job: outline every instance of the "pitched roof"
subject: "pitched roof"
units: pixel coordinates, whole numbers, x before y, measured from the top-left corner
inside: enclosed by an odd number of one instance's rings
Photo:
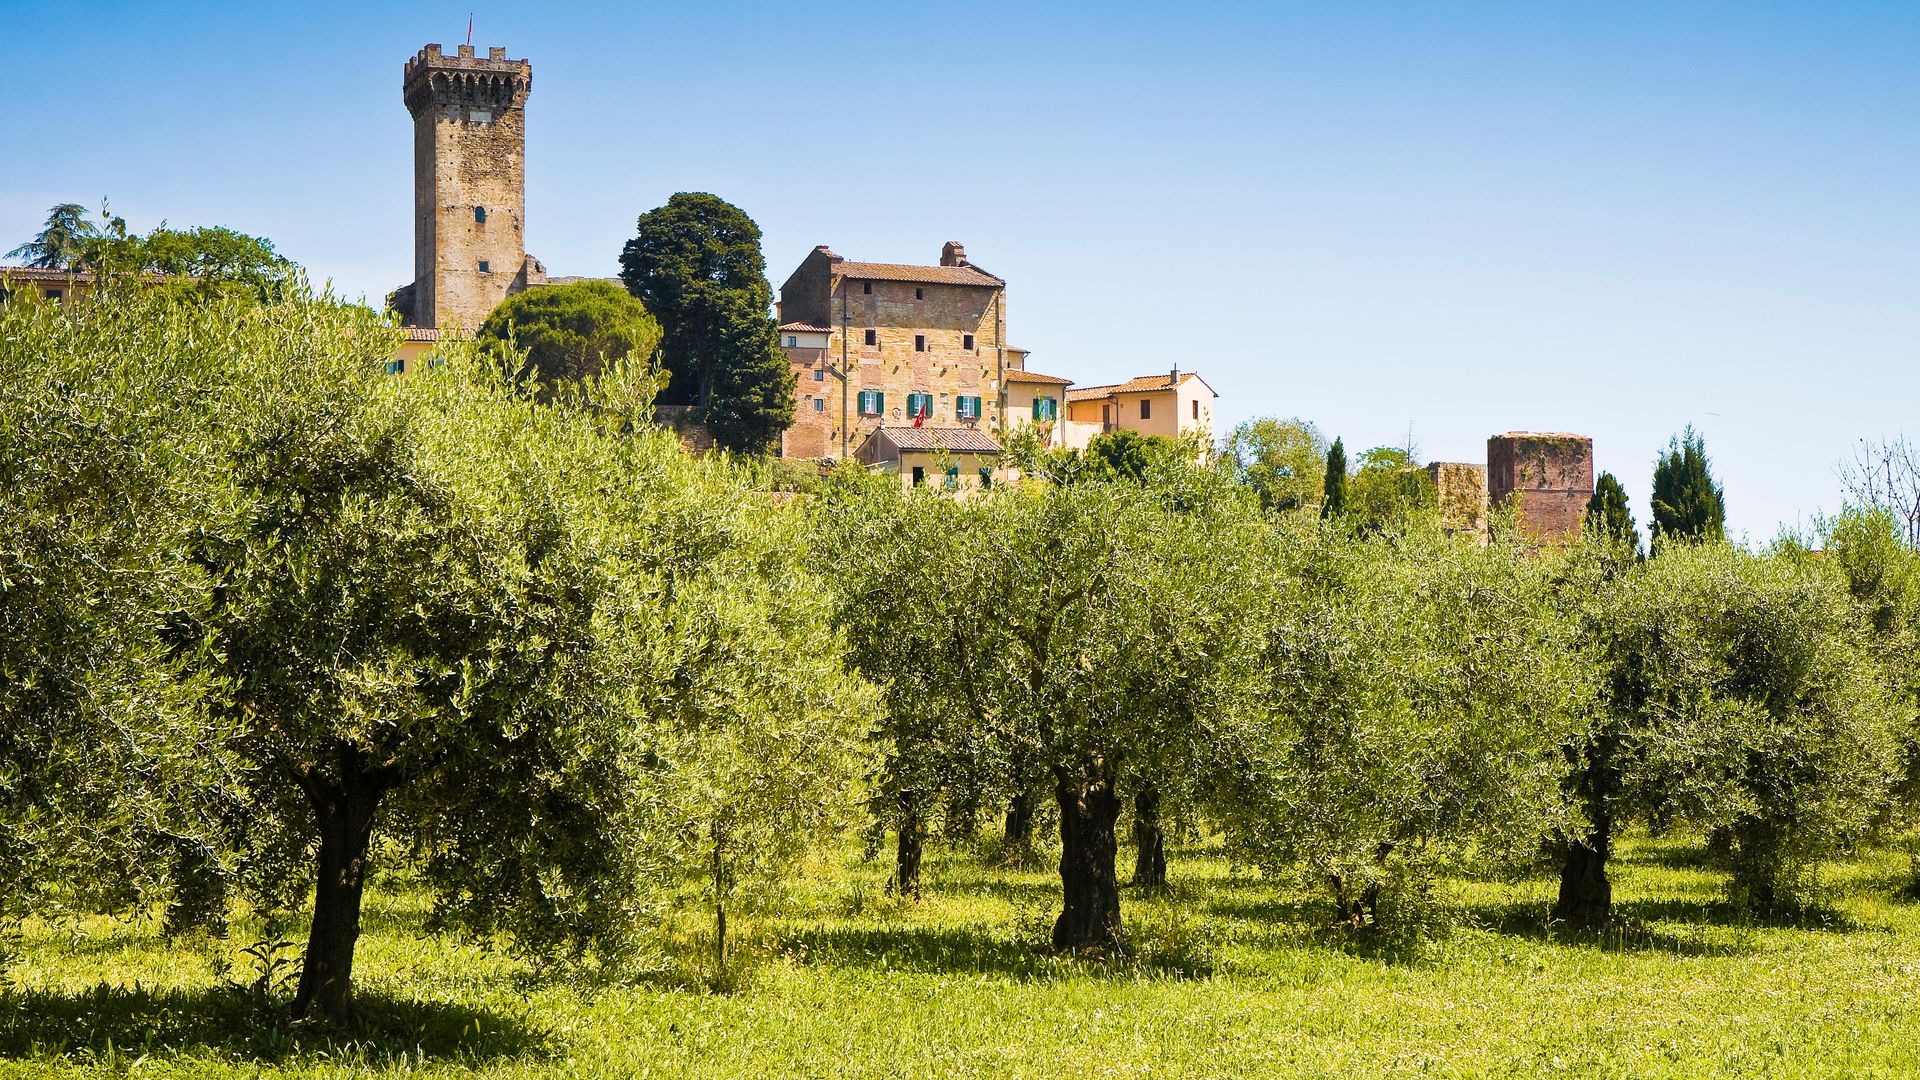
[[[1015,370],[1007,373],[1005,377],[1007,382],[1022,382],[1056,384],[1064,386],[1071,384],[1072,380],[1067,378],[1023,370]]]
[[[405,340],[415,342],[425,342],[447,340],[463,340],[472,336],[458,329],[444,328],[403,327],[402,330]]]
[[[833,264],[834,272],[845,278],[940,284],[965,285],[997,288],[1005,285],[1004,281],[973,266],[931,266],[870,262],[858,262],[842,260]]]
[[[811,324],[803,322],[790,322],[781,324],[777,328],[781,331],[831,333],[831,327]]]
[[[876,434],[883,434],[900,450],[934,451],[943,450],[959,453],[999,453],[1002,448],[989,432],[981,429],[964,427],[932,427],[887,426],[876,429]]]
[[[1170,390],[1174,387],[1172,373],[1167,374],[1137,377],[1123,383],[1086,387],[1068,391],[1068,402],[1098,399],[1126,393],[1138,393]],[[1210,385],[1193,372],[1182,372],[1179,380],[1183,384],[1190,380],[1198,380],[1210,390]]]

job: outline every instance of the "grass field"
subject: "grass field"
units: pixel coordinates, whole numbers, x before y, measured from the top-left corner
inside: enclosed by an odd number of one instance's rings
[[[251,976],[255,961],[240,952],[262,928],[241,922],[226,941],[167,942],[152,919],[28,927],[0,1007],[0,1075],[321,1076],[361,1071],[519,1076],[1345,1076],[1908,1076],[1920,1074],[1920,907],[1897,899],[1907,860],[1890,853],[1832,867],[1833,914],[1810,928],[1746,926],[1721,905],[1722,875],[1696,865],[1689,847],[1641,841],[1627,846],[1615,890],[1628,929],[1604,939],[1562,939],[1542,924],[1552,885],[1544,878],[1460,891],[1472,923],[1418,963],[1369,958],[1315,927],[1314,910],[1301,893],[1233,872],[1217,855],[1176,851],[1167,899],[1124,898],[1137,958],[1110,964],[1050,957],[1037,947],[1057,892],[1050,873],[989,869],[970,856],[933,854],[926,900],[903,906],[881,895],[884,866],[851,864],[813,875],[782,918],[754,928],[744,987],[728,995],[703,992],[669,966],[650,979],[586,982],[473,945],[419,935],[425,904],[408,890],[389,887],[372,898],[355,973],[371,1032],[354,1042],[291,1029],[221,983]]]

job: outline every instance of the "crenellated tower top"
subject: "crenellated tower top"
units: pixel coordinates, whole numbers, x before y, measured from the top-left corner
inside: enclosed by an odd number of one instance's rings
[[[486,58],[476,57],[472,45],[460,45],[456,55],[446,56],[440,44],[428,44],[403,65],[403,98],[415,120],[432,106],[459,106],[500,111],[523,107],[531,88],[531,64],[525,59],[507,59],[505,48],[491,47]]]

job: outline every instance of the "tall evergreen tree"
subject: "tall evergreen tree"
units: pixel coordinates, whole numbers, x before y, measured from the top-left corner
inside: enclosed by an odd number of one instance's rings
[[[1336,518],[1344,514],[1348,507],[1348,476],[1345,450],[1341,439],[1336,438],[1327,453],[1321,512],[1322,518]]]
[[[28,267],[44,269],[68,270],[76,268],[86,253],[87,246],[98,238],[99,230],[87,217],[87,210],[79,204],[60,204],[52,208],[41,232],[31,240],[7,252],[7,258],[24,258]]]
[[[1653,532],[1656,538],[1695,540],[1716,540],[1723,537],[1725,512],[1723,490],[1714,480],[1702,437],[1689,425],[1682,436],[1676,436],[1656,464],[1652,485]]]
[[[1585,531],[1621,542],[1636,552],[1640,549],[1640,538],[1623,485],[1612,473],[1603,471],[1596,482],[1594,494],[1590,499],[1586,510]]]
[[[757,224],[739,208],[709,193],[678,193],[663,206],[640,216],[637,235],[624,246],[621,279],[658,319],[663,331],[661,356],[670,381],[662,396],[664,403],[695,406],[721,446],[745,452],[770,451],[792,419],[794,376],[778,345],[777,330],[769,314],[772,301]]]

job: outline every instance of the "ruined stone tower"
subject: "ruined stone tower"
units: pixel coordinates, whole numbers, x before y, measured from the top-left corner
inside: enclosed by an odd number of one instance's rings
[[[471,331],[507,296],[544,277],[542,269],[524,251],[525,103],[532,84],[529,61],[507,59],[503,48],[490,48],[485,59],[475,57],[472,45],[459,46],[457,56],[444,56],[440,44],[429,44],[404,65],[403,96],[415,126],[415,206],[416,278],[394,301],[409,325]]]
[[[1585,436],[1557,433],[1512,432],[1488,438],[1486,478],[1488,495],[1493,507],[1506,507],[1510,501],[1518,505],[1522,530],[1539,541],[1571,541],[1579,538],[1586,508],[1594,489],[1592,438]]]

